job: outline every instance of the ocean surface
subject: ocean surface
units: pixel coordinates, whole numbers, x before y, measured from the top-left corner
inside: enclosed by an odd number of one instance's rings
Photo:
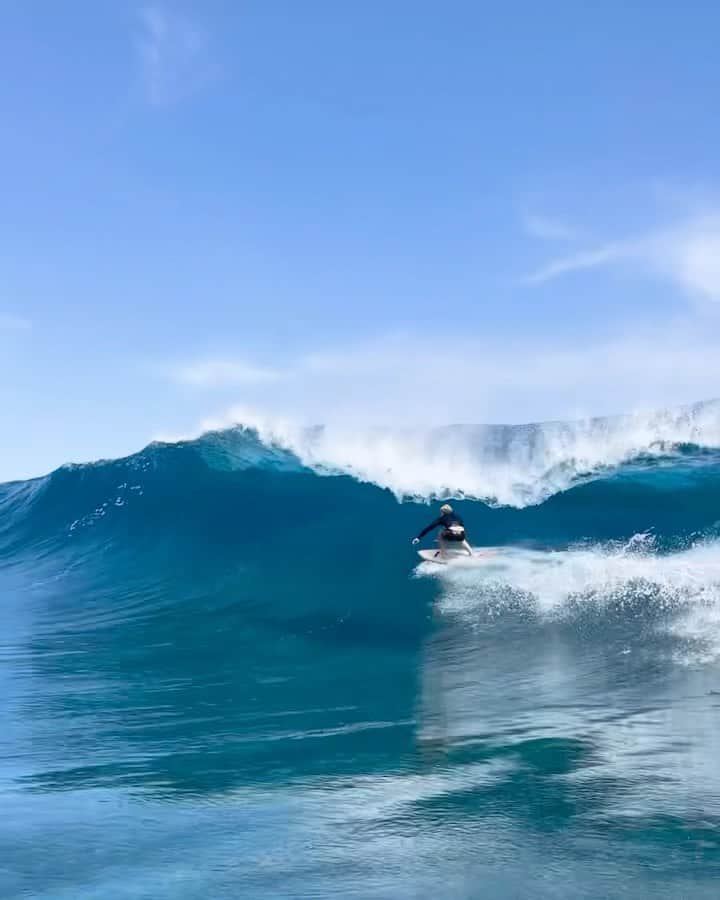
[[[174,444],[155,444],[126,459],[63,467],[44,478],[0,486],[0,710],[0,897],[45,900],[231,898],[717,898],[720,894],[720,402],[659,413],[520,427],[460,426],[438,429],[301,429],[265,421]],[[409,541],[436,513],[436,499],[455,498],[475,545],[504,548],[486,563],[442,567],[420,562]]]

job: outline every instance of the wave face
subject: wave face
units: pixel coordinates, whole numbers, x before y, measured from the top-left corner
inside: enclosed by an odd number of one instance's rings
[[[582,897],[644,896],[665,882],[670,895],[714,896],[720,817],[707,804],[720,800],[715,741],[720,737],[711,699],[720,652],[720,404],[710,403],[672,412],[573,423],[353,433],[256,422],[176,444],[155,444],[126,459],[62,468],[44,478],[0,486],[0,592],[5,616],[0,651],[8,716],[0,744],[0,778],[14,823],[0,825],[10,896],[124,896],[111,872],[132,864],[135,896],[237,896],[240,884],[250,897],[352,895],[361,866],[364,896],[469,896],[459,869],[489,886],[490,896],[556,896],[561,889]],[[455,497],[474,544],[506,547],[488,563],[443,569],[419,562],[408,540],[434,515],[429,500]],[[43,868],[27,865],[38,840],[49,848]],[[604,870],[594,870],[598,840],[608,849]],[[530,876],[550,858],[544,883]]]

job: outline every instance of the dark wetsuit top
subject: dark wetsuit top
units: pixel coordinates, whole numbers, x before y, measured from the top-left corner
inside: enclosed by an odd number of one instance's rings
[[[417,537],[420,539],[437,527],[442,527],[443,531],[447,531],[451,525],[458,525],[464,529],[464,523],[461,517],[452,511],[451,513],[444,514],[430,524],[419,533]]]

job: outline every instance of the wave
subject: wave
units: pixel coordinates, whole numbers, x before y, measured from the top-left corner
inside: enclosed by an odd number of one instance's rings
[[[0,553],[31,544],[37,557],[63,542],[84,540],[89,530],[125,547],[131,538],[156,534],[163,540],[212,541],[225,547],[233,534],[254,545],[266,529],[257,519],[271,520],[273,532],[282,540],[300,518],[317,531],[340,521],[347,542],[364,542],[382,528],[388,540],[404,541],[425,516],[404,500],[428,502],[436,498],[458,497],[473,532],[486,544],[534,538],[552,542],[592,538],[604,540],[656,527],[659,534],[686,534],[714,526],[720,507],[720,400],[676,410],[576,422],[515,426],[451,426],[437,429],[346,431],[323,427],[301,429],[258,421],[172,444],[157,443],[126,459],[63,467],[45,478],[0,485]],[[330,510],[328,523],[317,523],[317,510]]]
[[[122,564],[138,573],[142,559],[153,578],[160,563],[194,567],[197,572],[223,571],[241,563],[258,572],[278,556],[303,570],[321,544],[330,567],[356,559],[359,548],[383,570],[408,571],[408,541],[431,515],[418,504],[442,497],[456,497],[474,542],[481,544],[533,543],[542,547],[565,548],[580,541],[605,542],[653,529],[658,553],[682,549],[691,541],[717,536],[720,516],[720,401],[651,414],[525,426],[460,426],[423,430],[341,431],[331,428],[300,429],[259,421],[173,444],[155,444],[125,459],[64,467],[38,480],[0,485],[0,556],[7,567],[31,559],[33,567],[83,566],[90,556],[89,570],[117,571]]]

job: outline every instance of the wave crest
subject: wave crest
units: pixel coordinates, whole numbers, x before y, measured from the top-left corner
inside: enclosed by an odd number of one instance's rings
[[[673,455],[682,447],[720,449],[720,401],[712,401],[681,408],[567,422],[551,422],[527,425],[459,425],[431,428],[358,428],[338,426],[302,427],[289,422],[242,414],[242,426],[253,431],[268,448],[285,450],[318,474],[344,474],[391,490],[398,499],[430,500],[451,497],[481,500],[492,505],[523,507],[538,504],[579,481],[594,477],[606,470],[643,458],[657,459]]]

